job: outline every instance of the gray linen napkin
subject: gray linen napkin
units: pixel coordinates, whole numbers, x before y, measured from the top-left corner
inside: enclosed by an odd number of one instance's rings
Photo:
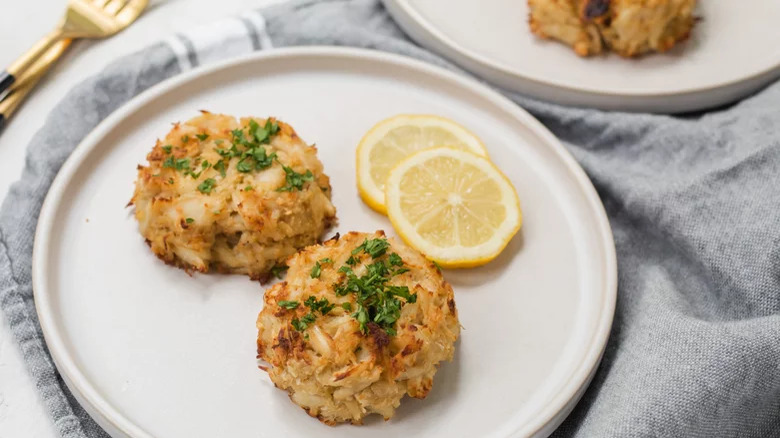
[[[531,112],[562,140],[591,177],[608,211],[617,247],[619,270],[619,290],[615,323],[602,365],[580,404],[554,435],[586,437],[630,436],[697,437],[755,437],[780,436],[780,147],[780,83],[776,83],[737,104],[708,113],[680,116],[610,113],[557,106],[505,93]],[[305,0],[277,6],[181,35],[121,59],[71,91],[52,112],[30,143],[23,177],[12,188],[0,211],[0,303],[38,388],[63,438],[106,436],[71,396],[51,362],[35,314],[30,278],[33,235],[41,204],[54,176],[70,152],[100,120],[144,89],[197,65],[245,52],[283,46],[329,44],[364,47],[405,54],[453,69],[449,63],[411,43],[392,22],[377,0]]]

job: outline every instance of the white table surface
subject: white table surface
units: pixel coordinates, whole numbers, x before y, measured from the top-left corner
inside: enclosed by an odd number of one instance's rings
[[[77,83],[99,71],[108,63],[120,55],[132,52],[164,38],[176,30],[183,30],[246,10],[277,2],[280,0],[152,0],[149,8],[143,16],[125,31],[106,40],[92,42],[84,41],[75,43],[8,123],[4,131],[0,133],[0,200],[4,199],[11,184],[19,178],[24,162],[25,147],[33,135],[40,127],[51,108]],[[27,372],[19,349],[8,328],[2,313],[0,313],[0,438],[52,438],[56,436],[54,427]],[[55,25],[64,11],[66,0],[28,0],[7,2],[0,14],[0,67],[8,65]]]

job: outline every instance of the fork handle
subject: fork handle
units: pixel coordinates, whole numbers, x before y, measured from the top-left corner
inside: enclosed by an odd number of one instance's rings
[[[2,71],[0,74],[0,96],[5,90],[9,89],[14,82],[15,81],[15,77],[6,71]],[[1,124],[0,127],[1,129]]]
[[[39,81],[48,71],[52,65],[70,45],[72,39],[66,38],[59,41],[33,63],[33,65],[25,71],[25,73],[17,78],[9,92],[0,102],[0,132],[5,124],[7,124],[8,120],[25,98],[29,94]]]
[[[64,38],[64,32],[59,28],[51,32],[41,39],[29,50],[10,65],[5,72],[0,73],[0,95],[10,88],[17,78],[21,77],[24,73],[31,65],[51,48],[55,44],[59,41]]]

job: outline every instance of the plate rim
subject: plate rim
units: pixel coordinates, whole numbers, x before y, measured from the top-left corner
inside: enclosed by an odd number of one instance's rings
[[[677,98],[686,97],[693,98],[709,92],[722,91],[724,96],[731,96],[734,92],[727,94],[724,90],[748,88],[752,90],[759,84],[770,81],[780,74],[780,52],[772,64],[760,70],[743,77],[721,81],[714,84],[663,91],[659,90],[628,90],[606,89],[589,86],[576,87],[559,81],[539,76],[522,73],[498,62],[464,47],[437,29],[411,5],[411,0],[381,0],[393,18],[415,41],[424,46],[440,51],[453,61],[467,69],[486,76],[502,85],[538,98],[544,98],[543,93],[529,91],[530,86],[542,87],[574,95],[566,98],[557,97],[549,99],[565,104],[582,104],[582,98],[616,98],[653,99],[673,97]],[[724,103],[729,100],[721,98],[710,98],[711,102],[702,104],[682,105],[684,110],[698,109]],[[606,109],[621,108],[620,105],[596,104],[586,105]],[[637,111],[642,105],[627,104],[622,107],[631,111]],[[523,87],[516,84],[524,81],[531,85]],[[648,104],[646,109],[659,106],[656,102],[655,106]]]
[[[97,125],[76,147],[63,164],[53,181],[41,208],[35,234],[32,259],[32,273],[33,295],[37,314],[44,338],[52,358],[69,389],[99,424],[125,436],[136,438],[152,438],[150,434],[128,418],[103,397],[78,366],[62,335],[57,329],[57,312],[50,299],[53,293],[48,290],[49,259],[46,251],[53,240],[56,213],[60,210],[64,194],[83,161],[100,145],[100,140],[128,116],[142,109],[144,105],[189,82],[203,76],[246,64],[261,63],[267,60],[306,58],[336,58],[389,64],[418,73],[441,78],[477,94],[518,120],[543,140],[561,162],[572,177],[593,215],[599,232],[598,241],[605,251],[604,269],[605,289],[594,334],[586,353],[579,357],[577,368],[547,403],[534,421],[512,431],[512,437],[533,425],[527,436],[532,436],[556,426],[562,421],[560,414],[573,407],[588,385],[599,364],[609,336],[614,316],[617,293],[617,264],[614,240],[605,209],[592,183],[580,166],[552,133],[525,110],[499,93],[471,78],[413,58],[381,51],[358,48],[331,46],[300,46],[259,51],[193,69],[164,80],[125,102]]]

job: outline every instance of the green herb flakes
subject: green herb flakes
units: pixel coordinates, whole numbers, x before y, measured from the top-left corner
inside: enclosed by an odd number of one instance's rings
[[[197,188],[201,193],[208,194],[214,189],[216,185],[216,181],[212,178],[206,178],[202,183],[197,186]]]
[[[354,249],[351,254],[356,255],[362,251],[368,254],[373,258],[378,258],[385,254],[386,251],[389,247],[389,242],[384,238],[376,238],[374,239],[367,239],[359,246]]]
[[[290,310],[296,309],[299,305],[299,301],[294,301],[282,300],[278,302],[279,306],[284,308]]]
[[[337,271],[344,274],[343,280],[333,285],[333,289],[338,296],[344,296],[350,293],[354,295],[357,306],[351,316],[357,320],[363,333],[367,333],[369,324],[375,324],[390,335],[396,335],[395,324],[401,314],[401,309],[404,303],[416,303],[417,295],[410,292],[408,287],[389,284],[393,277],[409,270],[404,265],[403,260],[398,254],[392,253],[384,257],[390,245],[386,238],[366,239],[366,240],[352,251],[352,257]],[[365,265],[365,271],[362,275],[358,276],[349,265],[356,266],[360,260],[356,257],[365,252],[372,257],[372,263]],[[352,305],[348,303],[349,307],[341,306],[346,310],[351,311]]]
[[[299,331],[304,331],[308,326],[316,320],[316,316],[311,312],[299,319],[295,318],[292,319],[291,324],[295,330]]]
[[[226,166],[224,161],[222,160],[221,160],[216,163],[213,166],[214,169],[220,172],[220,175],[224,178],[226,175]]]
[[[310,277],[314,279],[319,278],[321,274],[321,266],[319,262],[320,261],[317,261],[312,268],[310,273]]]
[[[285,173],[286,181],[285,186],[278,188],[277,191],[282,192],[286,191],[291,192],[295,190],[302,190],[305,182],[313,180],[313,176],[312,171],[308,170],[303,174],[297,172],[293,170],[293,169],[282,164],[282,167]]]
[[[327,298],[322,298],[318,301],[314,296],[310,296],[304,301],[304,305],[310,308],[312,313],[318,312],[325,315],[331,311],[335,306],[335,304],[330,303]]]

